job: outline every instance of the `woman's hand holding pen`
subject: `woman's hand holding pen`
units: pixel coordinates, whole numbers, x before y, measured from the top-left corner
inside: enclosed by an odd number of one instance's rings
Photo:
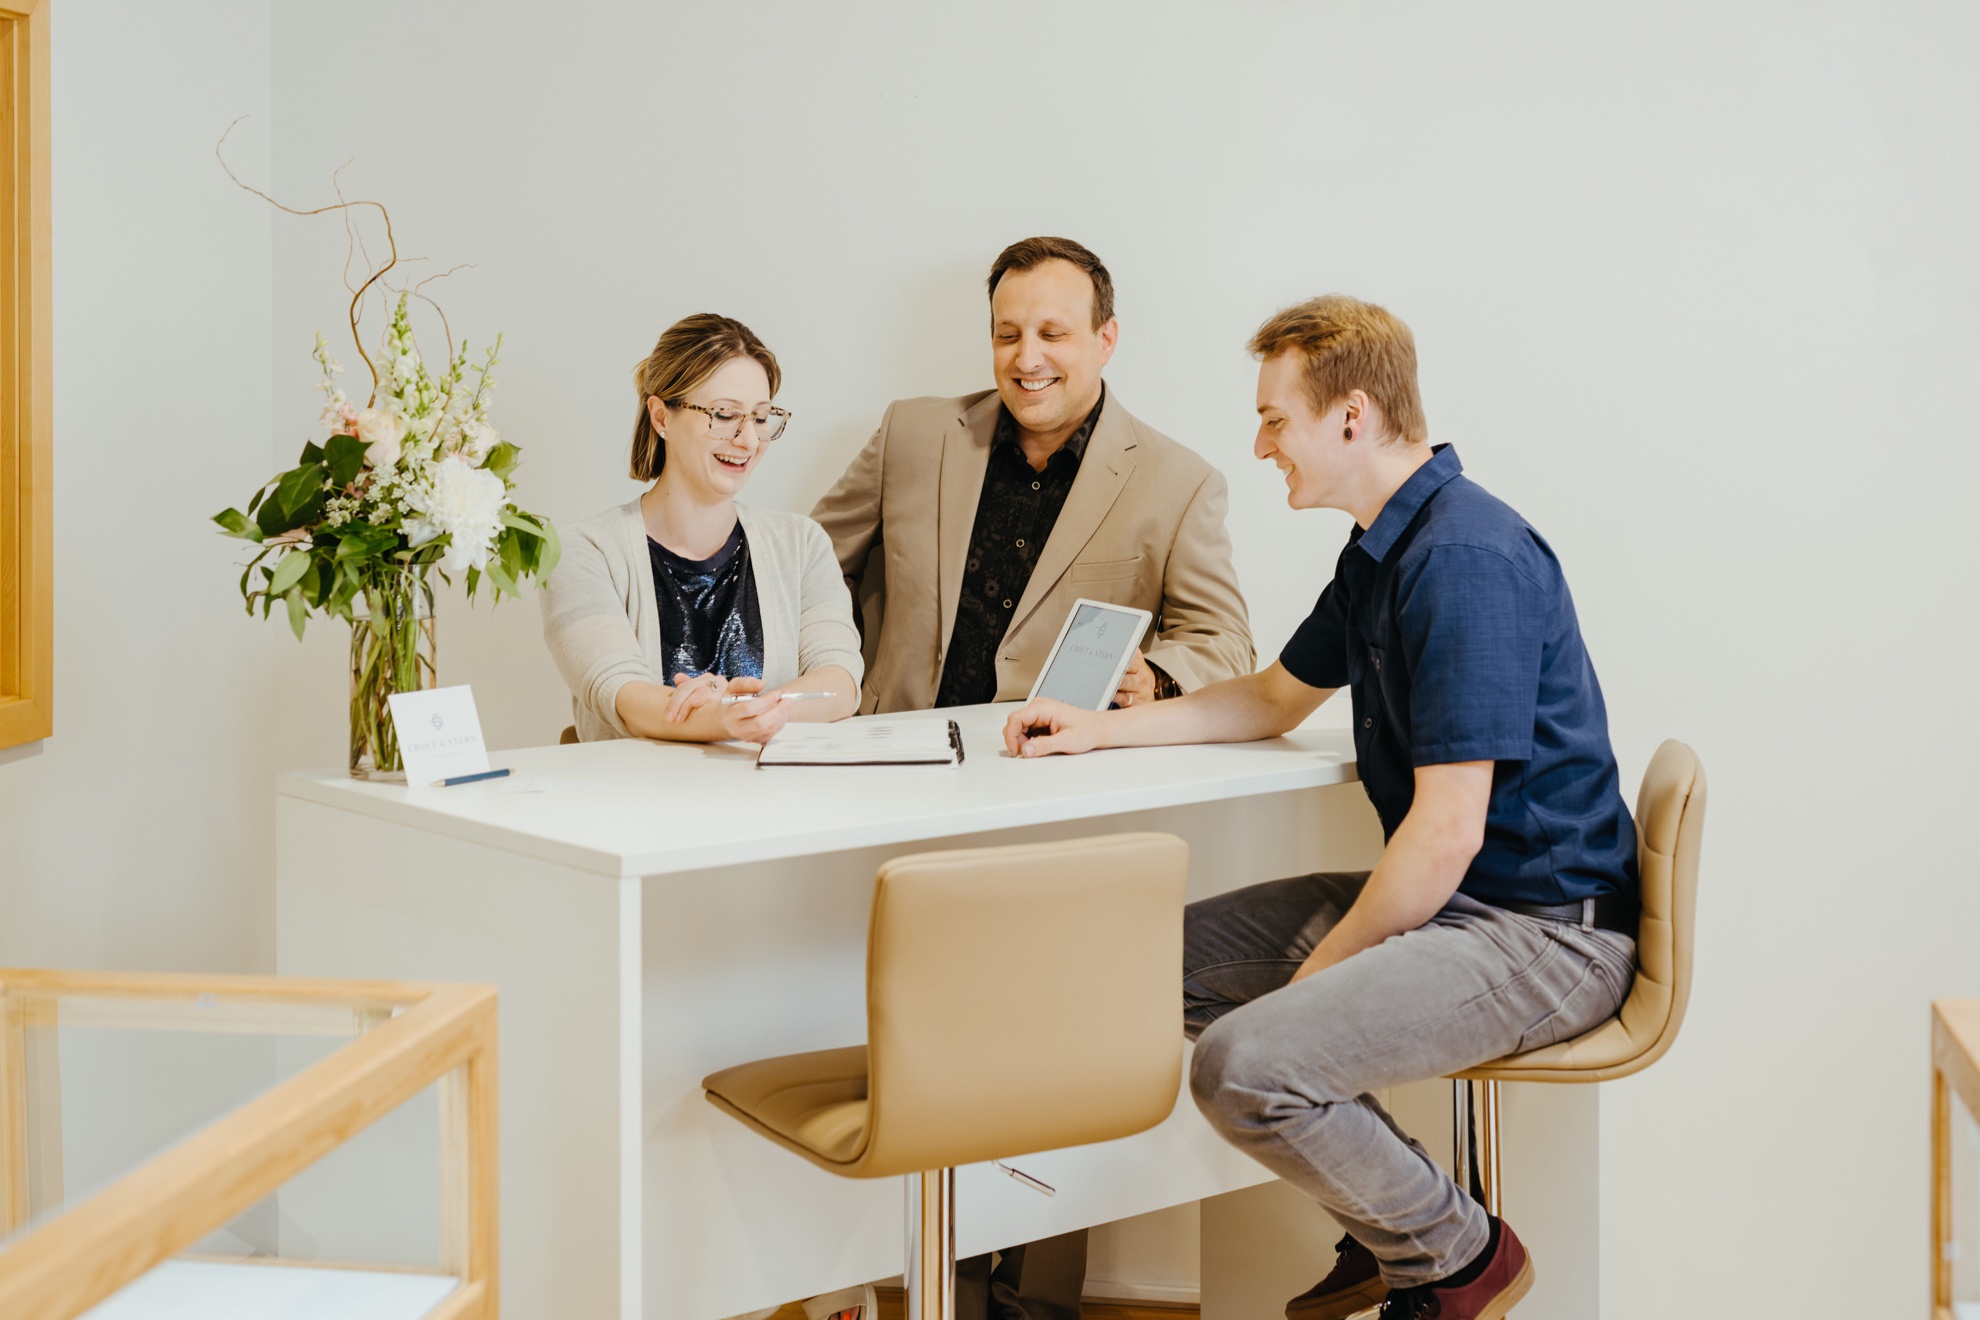
[[[762,679],[739,677],[729,680],[728,694],[732,696],[756,694],[756,699],[737,701],[724,701],[720,707],[722,722],[728,738],[759,743],[766,743],[788,723],[790,706],[776,691],[764,692]]]
[[[676,673],[664,717],[673,724],[686,723],[698,708],[712,705],[727,738],[760,743],[767,742],[788,720],[786,705],[775,692],[764,693],[762,679],[753,677],[722,678],[713,674]]]

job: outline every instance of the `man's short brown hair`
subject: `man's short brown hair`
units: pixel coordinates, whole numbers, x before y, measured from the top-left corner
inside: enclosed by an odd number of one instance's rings
[[[1053,259],[1067,261],[1087,274],[1093,285],[1092,325],[1096,331],[1114,317],[1114,292],[1110,274],[1097,255],[1076,241],[1060,237],[1039,236],[1024,239],[1010,245],[993,262],[987,281],[988,291],[991,297],[1005,273],[1026,271]]]
[[[1326,413],[1356,388],[1372,398],[1386,420],[1390,437],[1417,444],[1428,439],[1427,424],[1418,388],[1416,349],[1408,325],[1383,308],[1346,295],[1332,294],[1314,298],[1281,311],[1266,321],[1251,338],[1247,349],[1263,361],[1292,350],[1302,354],[1305,390],[1317,415]]]

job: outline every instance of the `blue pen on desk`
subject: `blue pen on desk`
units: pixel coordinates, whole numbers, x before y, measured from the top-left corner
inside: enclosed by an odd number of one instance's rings
[[[501,768],[481,772],[441,779],[433,782],[433,787],[448,787],[505,777],[511,774],[511,768]]]

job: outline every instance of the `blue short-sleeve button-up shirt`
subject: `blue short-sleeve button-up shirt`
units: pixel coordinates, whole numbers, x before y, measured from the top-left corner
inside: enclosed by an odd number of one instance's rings
[[[1555,904],[1636,889],[1636,838],[1610,743],[1604,702],[1563,574],[1550,547],[1516,512],[1464,476],[1456,451],[1444,444],[1390,499],[1369,528],[1352,532],[1331,582],[1279,657],[1291,675],[1314,688],[1350,687],[1360,776],[1388,836],[1394,833],[1413,802],[1415,766],[1485,760],[1496,762],[1483,844],[1459,888],[1478,900]]]

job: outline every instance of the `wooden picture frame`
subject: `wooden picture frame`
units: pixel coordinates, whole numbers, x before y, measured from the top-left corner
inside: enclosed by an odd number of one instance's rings
[[[1954,1293],[1955,1234],[1957,1227],[1956,1186],[1963,1181],[1953,1161],[1953,1131],[1955,1106],[1980,1118],[1980,1000],[1947,1000],[1932,1003],[1932,1072],[1931,1095],[1932,1168],[1930,1265],[1933,1317],[1937,1320],[1957,1320]],[[1967,1196],[1972,1193],[1970,1174],[1965,1180]]]
[[[0,0],[0,749],[49,737],[53,726],[51,226],[50,222],[48,0]]]

